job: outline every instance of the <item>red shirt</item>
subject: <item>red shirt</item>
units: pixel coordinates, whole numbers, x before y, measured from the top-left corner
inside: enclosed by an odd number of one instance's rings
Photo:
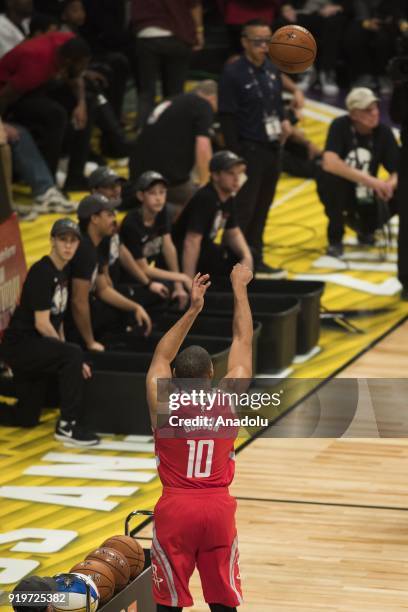
[[[155,429],[155,450],[158,473],[163,486],[190,489],[228,487],[232,482],[235,471],[235,460],[234,443],[239,431],[239,427],[229,424],[217,424],[217,418],[232,419],[237,418],[228,405],[222,405],[216,403],[212,409],[202,411],[201,407],[194,408],[190,406],[182,408],[172,413],[173,423],[169,418],[169,423]],[[214,420],[210,426],[198,422],[190,426],[181,426],[182,419],[193,419],[197,417],[205,417]]]
[[[193,46],[196,41],[195,25],[191,13],[191,9],[201,3],[201,0],[132,0],[131,8],[132,20],[137,32],[147,27],[154,26],[169,30],[178,38],[187,44]]]
[[[4,56],[0,60],[0,90],[7,82],[20,94],[29,92],[39,87],[47,82],[55,76],[57,71],[57,51],[65,42],[74,37],[74,34],[62,32],[52,32],[23,42],[11,50]]]
[[[232,25],[241,25],[250,20],[255,19],[262,19],[271,24],[273,21],[280,5],[280,0],[218,0],[218,4],[220,9],[223,14],[225,23]]]

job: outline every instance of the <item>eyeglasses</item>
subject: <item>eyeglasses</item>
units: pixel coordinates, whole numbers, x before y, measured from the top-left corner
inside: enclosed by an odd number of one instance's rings
[[[245,38],[255,47],[260,47],[264,45],[268,45],[271,43],[272,37],[258,38],[250,38],[246,36]]]

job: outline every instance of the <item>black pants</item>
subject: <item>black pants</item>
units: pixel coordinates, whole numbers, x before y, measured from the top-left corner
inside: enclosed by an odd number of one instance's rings
[[[191,56],[191,48],[186,44],[173,36],[168,37],[140,38],[135,38],[135,51],[137,60],[140,88],[138,106],[138,123],[140,127],[144,124],[154,105],[157,81],[161,80],[163,97],[168,98],[182,93],[188,70]]]
[[[82,366],[83,362],[83,352],[78,345],[38,336],[23,336],[19,338],[8,337],[7,334],[0,348],[1,358],[12,368],[15,382],[18,402],[15,412],[15,424],[28,427],[37,425],[45,401],[48,382],[50,375],[57,375],[58,379],[61,408],[61,419],[66,420],[79,420],[83,386]]]
[[[55,176],[58,162],[64,151],[69,155],[69,162],[67,178],[67,183],[82,179],[84,167],[89,155],[90,138],[93,121],[93,105],[88,99],[88,122],[83,130],[74,130],[71,121],[71,115],[77,101],[65,85],[50,85],[24,95],[11,106],[7,116],[26,127],[32,134],[51,172]]]
[[[344,48],[350,73],[350,77],[352,81],[363,74],[382,75],[386,73],[387,63],[394,53],[397,32],[390,28],[383,28],[376,32],[370,31],[363,28],[360,22],[352,21],[349,25],[346,31],[343,39],[344,43]]]
[[[104,92],[112,107],[116,117],[120,120],[126,87],[127,81],[130,75],[131,70],[129,61],[125,54],[117,51],[109,51],[104,53],[99,53],[93,58],[95,63],[94,69],[98,71],[98,64],[102,63],[102,73],[106,76],[108,83],[108,87]],[[108,67],[107,71],[103,69],[104,64]]]
[[[276,144],[260,143],[243,141],[241,152],[247,163],[247,173],[248,179],[237,195],[237,207],[239,224],[254,255],[255,266],[262,260],[263,252],[262,248],[263,242],[263,234],[269,210],[273,201],[281,168],[281,161],[280,146]]]
[[[200,255],[197,266],[197,272],[199,271],[204,274],[208,273],[214,276],[221,276],[225,277],[231,273],[233,267],[239,260],[235,254],[228,248],[211,242],[202,244]]]
[[[328,226],[328,238],[329,244],[341,244],[343,237],[345,224],[348,224],[359,233],[365,234],[372,233],[386,221],[385,215],[381,213],[376,205],[358,205],[355,194],[356,185],[354,183],[326,172],[320,172],[317,184],[319,196],[323,204],[329,221]],[[397,201],[394,197],[387,205],[388,212],[387,217],[397,212]]]
[[[408,287],[408,200],[408,143],[404,143],[401,152],[399,179],[397,195],[399,214],[398,258],[398,277],[400,281],[404,286]]]

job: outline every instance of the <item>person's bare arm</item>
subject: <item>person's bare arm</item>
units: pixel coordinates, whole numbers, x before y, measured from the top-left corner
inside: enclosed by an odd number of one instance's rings
[[[146,378],[146,386],[147,400],[150,412],[152,427],[155,428],[157,423],[157,380],[162,379],[171,378],[171,364],[175,358],[181,346],[193,324],[204,305],[204,296],[210,284],[208,275],[197,274],[193,281],[191,295],[191,303],[189,308],[186,312],[170,329],[161,339],[156,348]]]
[[[203,14],[203,10],[201,2],[199,2],[191,8],[191,15],[194,22],[196,35],[196,43],[193,48],[194,52],[202,49],[204,45],[204,37]]]
[[[145,325],[145,335],[151,334],[152,324],[151,319],[144,308],[139,304],[125,297],[108,284],[105,274],[99,274],[96,283],[96,290],[99,298],[110,305],[124,311],[133,312],[138,325]]]
[[[34,316],[35,329],[37,330],[40,335],[49,338],[53,338],[59,340],[61,340],[60,336],[51,323],[50,318],[50,310],[43,311],[35,311]]]
[[[182,260],[183,272],[188,275],[191,279],[195,277],[198,262],[200,254],[202,238],[203,238],[202,234],[191,232],[187,232],[184,242],[183,249]]]
[[[209,137],[205,136],[197,136],[195,140],[195,159],[196,169],[200,186],[206,185],[208,182],[210,177],[209,168],[209,163],[212,156],[212,147],[211,142]]]
[[[125,270],[132,276],[137,280],[144,285],[148,285],[150,280],[144,271],[140,266],[137,260],[135,260],[133,256],[127,247],[121,242],[119,250],[119,255],[120,263]]]
[[[76,326],[83,339],[86,346],[89,350],[104,350],[104,346],[95,341],[92,328],[91,319],[89,300],[90,281],[82,279],[74,278],[72,281],[72,291],[71,306],[73,318]]]
[[[247,290],[247,286],[253,277],[252,271],[247,267],[240,264],[236,264],[233,269],[230,276],[233,290],[234,298],[233,331],[233,339],[229,355],[226,378],[240,378],[249,379],[252,375],[252,354],[253,326],[252,315],[248,298]]]
[[[380,198],[387,200],[392,196],[393,192],[392,187],[389,183],[355,168],[353,168],[344,162],[338,155],[338,154],[331,151],[324,151],[322,162],[322,167],[324,171],[331,173],[355,183],[360,183],[368,188],[373,189]]]
[[[246,266],[251,270],[253,270],[253,260],[252,255],[250,249],[242,232],[237,226],[236,228],[225,230],[223,237],[223,243],[229,246],[229,248],[241,259],[240,263]]]

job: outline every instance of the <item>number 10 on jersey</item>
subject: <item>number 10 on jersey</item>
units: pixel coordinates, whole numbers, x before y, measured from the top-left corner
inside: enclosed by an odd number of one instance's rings
[[[189,454],[187,472],[187,477],[190,478],[194,477],[201,478],[210,477],[214,446],[214,440],[186,440],[189,447]],[[202,470],[204,448],[206,448],[206,457],[204,465]]]

